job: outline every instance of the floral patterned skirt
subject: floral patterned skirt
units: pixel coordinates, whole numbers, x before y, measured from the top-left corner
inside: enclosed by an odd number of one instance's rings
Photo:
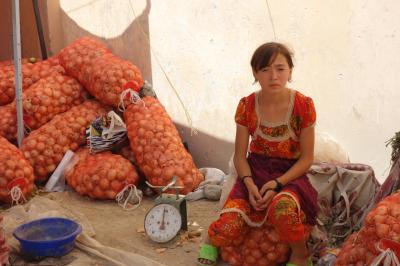
[[[242,180],[238,179],[235,184],[230,193],[218,220],[213,222],[208,229],[208,233],[212,244],[217,247],[234,245],[234,241],[244,236],[252,226],[260,227],[265,222],[271,224],[278,233],[281,242],[289,243],[299,241],[308,238],[311,229],[315,222],[317,211],[317,193],[309,182],[305,175],[298,178],[285,186],[282,191],[275,196],[268,207],[265,211],[256,211],[250,204],[248,198],[248,191]],[[280,176],[290,168],[297,161],[284,159],[270,158],[255,154],[250,154],[248,160],[251,168],[254,181],[260,190],[263,184]]]

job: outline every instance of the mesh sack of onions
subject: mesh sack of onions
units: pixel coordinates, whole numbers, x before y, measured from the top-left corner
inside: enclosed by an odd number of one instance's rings
[[[23,93],[23,99],[24,119],[26,126],[33,130],[38,128],[48,122],[56,115],[65,112],[71,108],[84,102],[88,95],[82,86],[73,78],[68,76],[58,75],[45,78],[36,83]]]
[[[221,258],[232,266],[268,266],[279,265],[287,261],[289,254],[289,248],[288,244],[279,243],[279,238],[273,227],[265,223],[262,228],[251,228],[246,236],[235,239],[232,246],[221,248]]]
[[[5,138],[1,137],[0,138],[0,202],[5,202],[9,203],[13,202],[18,202],[28,196],[33,191],[34,176],[34,172],[32,167],[28,161],[24,157],[22,152],[16,147],[10,143]]]
[[[372,261],[384,251],[385,241],[391,241],[398,244],[400,247],[400,192],[399,192],[387,197],[377,204],[377,206],[369,212],[360,231],[354,234],[346,240],[338,256],[336,265],[370,265]]]
[[[17,129],[17,122],[16,111],[15,106],[11,104],[6,104],[8,105],[0,106],[0,135],[10,141],[14,141],[16,139]]]
[[[55,63],[57,59],[53,59],[50,61],[41,61],[33,64],[31,63],[26,63],[22,65],[22,89],[24,90],[28,88],[40,79],[45,78],[49,76],[63,74],[65,73],[64,69],[62,66]],[[9,103],[13,101],[15,97],[14,74],[14,65],[9,65],[0,68],[0,105],[4,105]]]
[[[365,233],[362,228],[359,232],[354,233],[349,236],[343,244],[336,260],[336,265],[340,266],[349,265],[370,265],[374,258],[376,257],[377,253],[373,253],[368,250],[367,245],[364,241],[363,237],[360,236]]]
[[[126,159],[119,155],[108,152],[103,152],[94,154],[90,154],[88,149],[86,148],[78,151],[76,155],[78,158],[78,162],[66,173],[65,177],[67,182],[75,191],[81,195],[86,195],[95,199],[115,199],[117,194],[121,191],[128,185],[137,185],[139,182],[139,176],[134,166]]]
[[[34,84],[27,90],[23,92],[23,100],[24,122],[25,126],[31,130],[36,129],[48,122],[56,115],[64,112],[68,110],[73,106],[81,104],[87,97],[87,93],[79,83],[74,79],[70,77],[61,75],[51,76],[40,80]],[[5,106],[0,106],[0,135],[11,141],[15,140],[17,137],[16,106],[15,101]]]
[[[129,105],[124,113],[124,119],[127,126],[128,136],[132,150],[135,156],[136,163],[144,173],[147,179],[151,184],[160,186],[165,185],[170,182],[173,176],[177,176],[177,181],[176,185],[185,187],[180,193],[186,194],[194,190],[205,179],[196,167],[191,156],[186,150],[183,145],[177,130],[163,106],[157,99],[150,97],[144,97],[142,103]]]
[[[57,115],[47,123],[38,129],[31,132],[29,136],[23,140],[21,148],[25,156],[34,168],[36,180],[41,181],[45,181],[54,170],[63,157],[67,150],[75,151],[82,145],[86,143],[85,131],[87,126],[97,117],[107,111],[97,101],[89,100],[80,105],[72,107],[71,109],[61,114]]]
[[[85,74],[83,70],[85,66],[92,65],[92,62],[95,58],[100,57],[107,53],[110,53],[110,51],[104,44],[97,40],[89,37],[83,37],[76,40],[61,50],[58,56],[60,63],[66,70],[67,74],[77,79],[86,87],[90,84],[89,83],[90,75]]]
[[[139,68],[134,65],[130,62],[122,59],[110,53],[93,60],[91,65],[84,66],[83,72],[86,76],[90,76],[90,82],[86,88],[91,94],[104,104],[109,105],[114,107],[118,107],[120,100],[120,94],[128,87],[136,91],[139,91],[144,82]]]

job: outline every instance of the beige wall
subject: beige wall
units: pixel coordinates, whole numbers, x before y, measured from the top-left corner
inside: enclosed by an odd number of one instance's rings
[[[146,79],[151,80],[158,95],[170,114],[177,123],[185,140],[189,141],[192,153],[199,167],[210,166],[227,170],[227,161],[232,153],[235,127],[233,117],[238,100],[258,87],[251,84],[253,80],[249,63],[252,52],[260,44],[274,39],[274,32],[265,0],[252,0],[246,1],[224,0],[219,1],[207,0],[130,1],[138,19],[134,17],[129,1],[96,1],[60,0],[58,5],[49,0],[50,41],[52,51],[56,52],[78,36],[89,34],[107,42],[115,53],[134,62],[143,70]],[[349,153],[351,161],[368,164],[374,168],[378,179],[383,180],[389,166],[390,148],[385,148],[385,143],[399,128],[400,109],[398,105],[400,94],[397,83],[398,70],[400,66],[400,3],[394,0],[376,1],[323,1],[268,0],[277,40],[286,43],[295,50],[295,70],[291,86],[313,97],[318,111],[318,130],[327,132],[339,141]],[[161,69],[159,62],[165,70],[184,103],[192,120],[192,125],[200,134],[191,137],[185,113]],[[149,34],[151,46],[156,53],[150,55],[150,49],[140,28]]]

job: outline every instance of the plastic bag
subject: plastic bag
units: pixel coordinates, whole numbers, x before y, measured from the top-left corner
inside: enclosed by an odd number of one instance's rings
[[[400,254],[400,244],[399,242],[386,239],[380,239],[378,246],[377,244],[377,249],[381,252],[375,259],[371,264],[371,266],[379,266],[383,264],[383,266],[390,266],[394,265],[396,266],[400,266],[400,260],[399,262]]]
[[[126,129],[126,125],[122,120],[114,111],[107,112],[107,114],[95,119],[86,131],[86,135],[88,146],[90,151],[94,153],[103,151],[110,150],[115,146],[121,143],[127,139]]]
[[[319,164],[313,164],[309,170],[307,175],[311,183],[318,193],[318,204],[320,208],[318,215],[318,219],[323,224],[328,236],[330,242],[328,246],[336,247],[341,244],[348,235],[360,228],[365,216],[372,207],[374,197],[379,188],[379,184],[374,175],[373,169],[369,166],[360,164],[328,164],[323,163]]]
[[[51,176],[47,182],[44,188],[46,192],[61,192],[65,190],[66,188],[64,174],[68,168],[72,166],[71,165],[73,158],[75,154],[70,150],[68,150],[65,154],[63,158]]]
[[[320,163],[324,162],[331,163],[348,163],[350,162],[348,154],[346,150],[331,136],[328,133],[316,131],[316,135],[314,153],[314,163]]]

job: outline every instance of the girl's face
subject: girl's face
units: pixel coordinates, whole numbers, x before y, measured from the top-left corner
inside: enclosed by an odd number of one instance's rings
[[[290,68],[285,57],[281,54],[278,54],[274,60],[267,66],[255,72],[253,70],[253,74],[255,78],[260,84],[262,89],[273,92],[278,91],[285,88],[286,84],[291,77],[292,70]]]

